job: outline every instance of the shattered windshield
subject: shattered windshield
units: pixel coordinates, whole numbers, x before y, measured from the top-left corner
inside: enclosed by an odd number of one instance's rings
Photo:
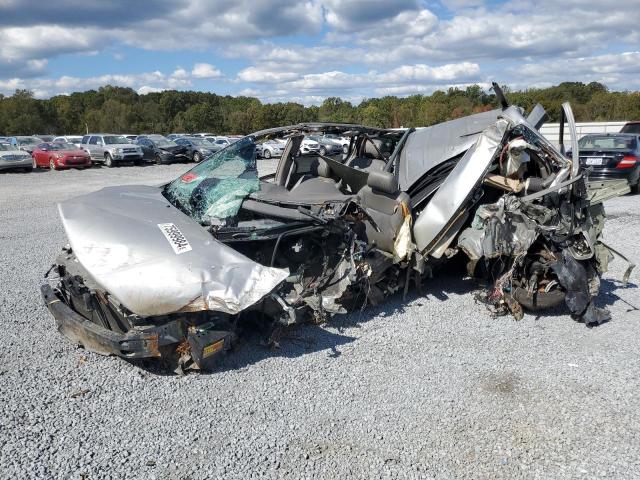
[[[259,183],[255,157],[255,144],[250,136],[245,138],[216,153],[167,185],[164,190],[165,197],[174,205],[199,222],[205,224],[216,223],[216,219],[221,220],[235,216],[239,210],[243,200],[251,193],[259,190]]]

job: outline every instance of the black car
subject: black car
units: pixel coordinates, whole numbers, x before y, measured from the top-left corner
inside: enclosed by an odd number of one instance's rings
[[[632,190],[637,193],[639,185],[640,173],[640,143],[638,134],[619,133],[615,134],[592,134],[582,137],[579,142],[579,153],[581,168],[592,167],[589,178],[595,180],[604,180],[627,179]]]
[[[187,150],[187,154],[190,159],[196,163],[198,163],[219,150],[220,148],[202,137],[181,137],[174,140],[177,145],[184,146]]]
[[[622,128],[619,133],[627,133],[640,134],[640,121],[630,121],[632,122],[627,122]]]
[[[186,161],[190,160],[186,147],[179,145],[163,136],[154,134],[152,135],[141,135],[137,137],[135,143],[142,148],[144,161],[154,161],[158,164],[166,164],[178,161]]]

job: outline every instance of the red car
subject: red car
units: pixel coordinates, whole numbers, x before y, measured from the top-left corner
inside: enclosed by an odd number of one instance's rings
[[[78,149],[75,145],[69,143],[55,142],[41,143],[33,150],[32,155],[34,168],[47,167],[53,170],[57,170],[67,168],[86,168],[92,166],[91,158],[88,153],[83,150]]]

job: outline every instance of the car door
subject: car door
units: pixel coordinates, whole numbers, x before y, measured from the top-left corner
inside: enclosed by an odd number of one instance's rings
[[[191,144],[191,142],[186,139],[180,138],[176,138],[178,139],[173,140],[176,144],[180,146],[185,147],[186,151],[186,153],[191,159],[193,151],[193,147]]]
[[[138,144],[141,148],[143,153],[143,158],[146,160],[153,160],[154,158],[154,154],[153,147],[149,139],[138,139]]]
[[[48,150],[46,144],[38,144],[32,154],[33,157],[37,166],[48,166]]]
[[[100,160],[98,153],[98,143],[99,137],[97,136],[90,136],[88,140],[88,143],[84,146],[86,151],[88,152],[92,160]]]

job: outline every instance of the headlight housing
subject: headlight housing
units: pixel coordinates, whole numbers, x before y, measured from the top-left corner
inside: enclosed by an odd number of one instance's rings
[[[115,151],[116,154],[123,154],[123,148],[116,148]]]

